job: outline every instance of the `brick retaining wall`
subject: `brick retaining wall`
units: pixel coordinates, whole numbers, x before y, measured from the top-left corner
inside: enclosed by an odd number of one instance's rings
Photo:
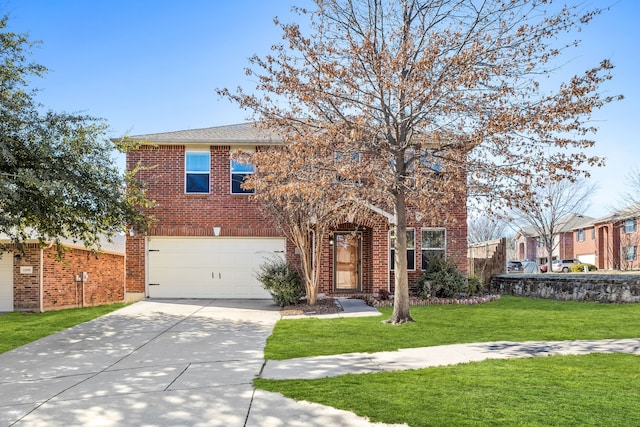
[[[560,300],[590,301],[616,303],[640,302],[640,275],[620,274],[502,274],[493,276],[490,287],[490,292],[505,295],[524,296]]]

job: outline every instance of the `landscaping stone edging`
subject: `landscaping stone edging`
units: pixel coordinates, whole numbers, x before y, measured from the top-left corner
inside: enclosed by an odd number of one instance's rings
[[[437,298],[433,297],[425,299],[413,297],[410,297],[410,306],[442,305],[474,305],[492,302],[501,299],[499,294],[494,295],[488,295],[479,297],[479,296],[467,298]],[[378,300],[373,298],[364,299],[368,305],[375,307],[390,307],[394,304],[393,299],[383,300]]]
[[[640,275],[632,274],[596,274],[582,273],[570,274],[564,273],[548,274],[504,274],[493,276],[490,287],[490,291],[499,294],[560,300],[589,301],[607,303],[635,303],[640,302]]]

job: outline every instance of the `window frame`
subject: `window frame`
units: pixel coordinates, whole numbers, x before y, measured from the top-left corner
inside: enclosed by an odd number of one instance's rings
[[[251,195],[255,194],[255,189],[245,190],[239,187],[239,191],[234,191],[234,182],[237,182],[237,179],[234,180],[234,176],[241,176],[243,177],[240,183],[240,187],[248,175],[253,175],[255,172],[255,166],[253,163],[245,161],[241,162],[232,158],[230,159],[229,180],[230,187],[229,190],[231,195]],[[238,166],[243,166],[242,170],[234,170],[234,165]],[[251,165],[250,170],[244,170],[247,165]]]
[[[447,237],[447,229],[444,227],[425,227],[421,229],[421,266],[422,270],[426,270],[428,266],[426,261],[434,257],[427,257],[424,255],[428,252],[442,252],[442,259],[446,259]],[[428,231],[442,231],[443,233],[442,239],[443,245],[442,247],[434,246],[425,246],[425,244],[430,239],[425,239],[424,233]]]
[[[628,246],[624,247],[624,251],[625,261],[629,262],[633,262],[637,260],[637,246],[633,245],[635,246]]]
[[[637,223],[635,218],[631,218],[624,221],[623,226],[623,230],[625,234],[629,234],[634,233],[637,231]]]
[[[211,154],[210,150],[205,150],[189,149],[185,150],[184,161],[184,194],[210,194],[211,190]],[[195,175],[207,175],[207,191],[197,191],[189,190],[189,177]],[[189,155],[206,155],[207,159],[207,170],[205,171],[198,168],[192,169],[189,168]]]
[[[407,271],[416,271],[416,239],[415,228],[411,227],[406,227],[407,237]],[[389,271],[395,271],[395,251],[393,239],[395,239],[395,230],[390,228],[389,233]],[[412,246],[409,245],[410,238],[409,237],[409,233],[412,233]]]
[[[585,234],[585,230],[583,227],[582,229],[578,229],[576,232],[576,241],[579,242],[584,242],[586,239]]]

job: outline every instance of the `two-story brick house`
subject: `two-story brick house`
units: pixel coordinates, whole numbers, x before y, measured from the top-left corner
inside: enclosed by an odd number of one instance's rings
[[[640,221],[640,204],[634,204],[597,219],[594,222],[594,227],[596,238],[596,266],[600,269],[623,269],[628,270],[640,268],[640,263],[638,259],[638,248],[640,245],[640,232],[637,225]]]
[[[291,261],[296,261],[296,249],[275,226],[248,191],[240,185],[247,174],[253,173],[253,165],[234,162],[232,153],[236,150],[250,151],[265,146],[276,146],[282,143],[278,136],[259,130],[251,124],[234,125],[136,136],[132,138],[143,142],[140,148],[127,153],[127,168],[131,170],[139,164],[144,167],[137,177],[148,187],[147,197],[157,203],[148,211],[156,220],[148,234],[144,235],[133,230],[127,238],[126,253],[126,280],[128,297],[211,298],[269,298],[254,276],[258,267],[268,257],[285,256]],[[366,217],[346,219],[322,244],[320,293],[330,295],[377,293],[383,289],[393,291],[393,273],[390,268],[391,250],[389,216],[372,210]],[[436,218],[422,218],[410,211],[408,226],[408,263],[410,284],[417,280],[430,257],[445,256],[457,263],[462,271],[466,271],[466,197],[460,197],[449,208],[456,220],[446,224]]]
[[[570,214],[559,219],[556,224],[553,243],[552,259],[574,258],[576,251],[576,245],[581,242],[574,236],[574,232],[593,225],[594,218],[576,214]],[[522,260],[530,260],[545,265],[548,261],[548,254],[543,242],[536,228],[530,226],[520,228],[514,237],[517,256]],[[590,256],[580,253],[586,257],[584,262],[591,260]],[[585,250],[580,243],[580,250]]]

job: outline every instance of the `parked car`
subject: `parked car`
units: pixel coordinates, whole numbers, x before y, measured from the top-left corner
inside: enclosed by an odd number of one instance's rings
[[[523,266],[521,262],[519,261],[507,261],[507,271],[508,273],[515,272],[522,272],[523,270]]]
[[[539,265],[540,272],[545,273],[548,271],[548,264],[546,263]]]
[[[541,271],[537,263],[533,261],[522,261],[521,263],[523,267],[523,273],[530,274],[537,274],[541,272]]]
[[[565,273],[570,271],[571,267],[580,263],[578,260],[572,259],[557,259],[552,262],[552,271],[555,272],[565,272]]]

